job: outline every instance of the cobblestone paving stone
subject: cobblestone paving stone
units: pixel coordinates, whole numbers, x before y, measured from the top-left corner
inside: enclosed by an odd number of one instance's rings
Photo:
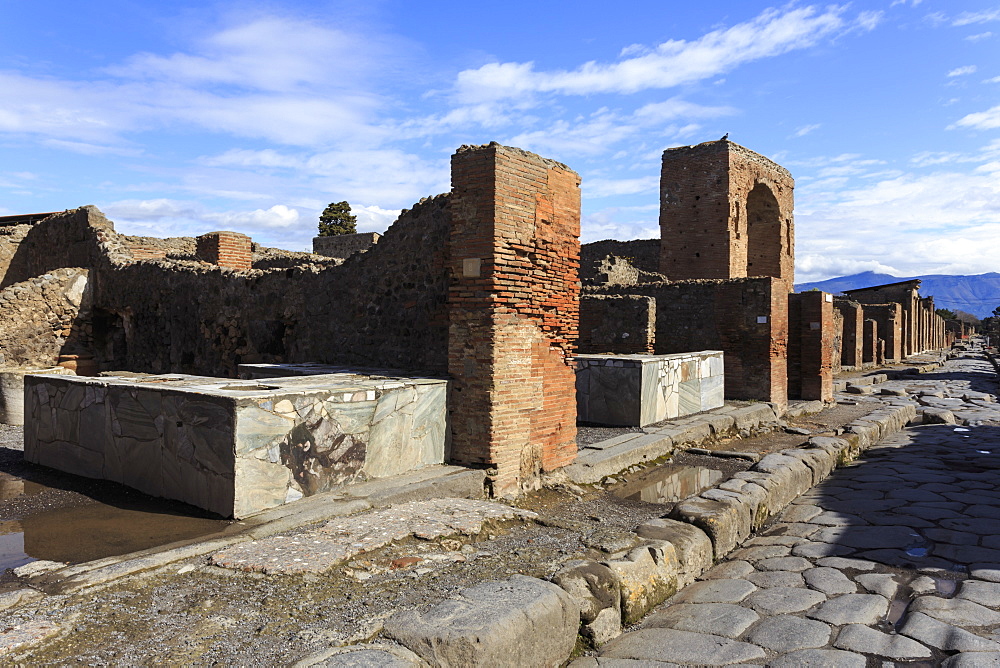
[[[529,519],[536,517],[536,513],[495,502],[454,498],[446,498],[404,503],[384,510],[372,511],[330,521],[317,529],[290,536],[277,536],[234,546],[211,556],[211,563],[218,566],[245,571],[255,571],[272,574],[320,573],[354,556],[411,536],[427,540],[455,534],[476,535],[482,530],[484,523],[518,518]]]
[[[893,666],[899,665],[1000,666],[1000,404],[994,402],[998,379],[991,365],[974,351],[932,372],[880,385],[886,391],[872,396],[837,395],[852,401],[917,402],[919,411],[946,408],[954,417],[955,423],[913,425],[879,442],[854,463],[835,471],[827,480],[794,501],[774,522],[703,576],[703,580],[678,593],[650,615],[639,629],[610,642],[597,656],[579,660],[580,665],[606,665],[603,659],[636,660],[646,665]],[[739,607],[753,612],[756,617],[739,613]]]

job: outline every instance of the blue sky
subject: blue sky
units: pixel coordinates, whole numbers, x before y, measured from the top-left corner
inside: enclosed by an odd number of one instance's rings
[[[359,216],[359,229],[380,231],[419,198],[449,190],[448,158],[460,144],[499,141],[563,161],[582,175],[583,241],[657,237],[659,156],[664,148],[720,138],[722,134],[781,163],[796,177],[797,281],[807,281],[872,269],[898,275],[1000,271],[1000,0],[866,0],[841,4],[729,2],[440,2],[151,2],[136,0],[93,0],[84,4],[54,1],[0,3],[0,213],[23,213],[97,204],[124,233],[160,236],[194,235],[218,229],[241,230],[262,243],[298,250],[309,249],[319,213],[328,202],[348,199]]]

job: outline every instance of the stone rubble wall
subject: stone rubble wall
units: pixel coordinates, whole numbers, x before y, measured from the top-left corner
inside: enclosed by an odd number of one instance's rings
[[[287,267],[239,272],[185,258],[193,243],[168,243],[164,259],[139,261],[130,252],[137,242],[114,232],[113,226],[96,208],[86,207],[54,216],[29,228],[17,246],[12,267],[23,266],[31,277],[62,266],[91,268],[92,295],[98,325],[91,351],[103,368],[147,372],[181,372],[234,377],[238,363],[311,361],[442,372],[446,367],[447,343],[447,234],[450,217],[447,195],[427,199],[402,215],[375,249],[341,263],[306,254],[297,255],[318,260]],[[14,341],[0,345],[0,353],[17,347]],[[59,347],[54,338],[48,348]]]
[[[585,284],[602,284],[608,282],[608,268],[602,265],[610,258],[614,258],[631,269],[630,275],[634,278],[631,283],[637,282],[640,274],[647,275],[658,274],[659,267],[660,239],[640,239],[628,241],[605,240],[581,245],[580,277]]]
[[[0,291],[0,359],[0,366],[31,366],[50,367],[56,365],[60,355],[81,353],[91,349],[92,328],[90,320],[91,290],[88,269],[62,268],[25,281],[10,285]]]
[[[335,235],[331,236],[320,236],[314,237],[312,243],[313,253],[327,257],[345,259],[353,254],[366,251],[379,242],[382,235],[375,232],[363,232],[359,233]]]
[[[641,295],[610,295],[588,294],[580,298],[580,332],[579,349],[581,353],[592,354],[610,353],[615,354],[652,354],[655,350],[656,318],[656,300],[652,297]]]

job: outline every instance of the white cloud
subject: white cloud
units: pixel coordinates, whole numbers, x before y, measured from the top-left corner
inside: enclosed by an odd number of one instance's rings
[[[357,145],[381,141],[387,133],[374,118],[384,101],[373,90],[372,79],[397,56],[383,40],[368,34],[353,34],[309,22],[271,16],[243,19],[196,42],[189,51],[164,56],[147,53],[135,55],[123,63],[105,68],[101,77],[86,81],[34,78],[15,72],[0,72],[0,88],[6,93],[0,103],[0,132],[27,133],[69,142],[60,147],[73,151],[98,150],[84,145],[106,146],[109,153],[128,134],[181,123],[212,132],[263,139],[283,144],[306,145],[336,141]]]
[[[822,124],[810,124],[798,128],[793,135],[795,137],[801,137],[806,135],[820,128]]]
[[[459,72],[456,83],[457,98],[466,104],[529,96],[534,93],[551,93],[567,95],[587,95],[597,93],[633,93],[644,89],[667,88],[716,76],[741,64],[811,46],[824,37],[850,27],[843,17],[846,7],[830,6],[822,10],[814,6],[786,10],[768,9],[752,20],[732,27],[713,31],[693,41],[671,40],[646,50],[634,45],[623,50],[623,59],[613,63],[587,62],[573,70],[537,71],[533,62],[490,63],[477,69]],[[861,27],[873,27],[872,17],[866,13],[861,19]]]
[[[948,77],[954,77],[963,76],[975,73],[977,71],[977,67],[974,65],[970,65],[957,68],[950,70],[947,74]]]
[[[903,274],[897,269],[875,260],[860,260],[830,255],[826,253],[797,253],[795,261],[795,277],[796,283],[805,283],[833,277],[849,275],[869,271],[899,276]]]
[[[1000,141],[996,140],[972,154],[948,153],[923,153],[913,157],[914,165],[927,166],[963,163],[978,163],[972,172],[940,171],[925,174],[905,173],[884,177],[865,176],[866,182],[852,187],[844,181],[827,191],[813,182],[796,192],[796,245],[799,282],[866,270],[883,270],[896,276],[929,273],[950,273],[971,274],[1000,270],[1000,263],[995,254],[982,251],[1000,246]]]
[[[967,36],[964,38],[965,40],[975,42],[992,37],[993,33],[991,32],[985,32]]]
[[[519,133],[504,142],[531,150],[563,156],[580,155],[596,155],[609,150],[616,144],[640,134],[653,132],[661,140],[673,139],[687,136],[700,126],[688,123],[682,125],[671,121],[713,118],[734,114],[736,110],[729,107],[709,107],[695,104],[675,97],[661,102],[644,105],[629,115],[606,108],[599,109],[587,117],[575,118],[571,120],[560,119],[545,128]]]
[[[984,83],[1000,83],[1000,76],[997,76],[984,80]]]
[[[963,12],[957,15],[952,22],[952,26],[962,26],[990,22],[1000,20],[1000,8],[976,12]]]
[[[1000,104],[985,111],[973,113],[967,115],[955,122],[954,126],[949,126],[950,129],[956,126],[965,127],[982,130],[1000,128]]]

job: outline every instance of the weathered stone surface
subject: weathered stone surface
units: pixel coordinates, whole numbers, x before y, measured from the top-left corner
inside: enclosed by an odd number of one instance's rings
[[[974,652],[1000,652],[1000,643],[986,639],[965,630],[937,620],[919,612],[912,612],[906,615],[905,623],[900,629],[900,633],[932,647],[947,651]]]
[[[924,408],[922,420],[924,424],[956,424],[955,414],[948,410],[935,408]]]
[[[761,648],[751,644],[732,640],[720,636],[669,629],[642,629],[623,636],[607,645],[601,657],[631,659],[701,665],[725,665],[750,661],[764,658],[765,654]]]
[[[428,666],[419,656],[405,648],[394,645],[384,644],[364,644],[329,649],[310,656],[294,664],[293,668],[326,667],[366,668],[424,668]]]
[[[771,571],[767,572],[758,572],[747,575],[746,579],[761,588],[782,587],[805,587],[805,582],[802,573],[786,571]]]
[[[834,646],[841,649],[858,652],[869,653],[898,660],[913,660],[930,658],[932,654],[928,648],[918,642],[902,636],[886,634],[866,626],[851,624],[841,629]]]
[[[851,593],[856,593],[857,589],[856,585],[841,572],[835,569],[826,567],[816,567],[802,572],[803,576],[809,586],[828,595],[835,595]]]
[[[581,621],[585,624],[592,622],[602,610],[612,607],[619,610],[621,592],[620,583],[614,571],[602,564],[587,560],[568,565],[559,571],[552,577],[552,581],[561,587],[575,599],[581,608]]]
[[[783,587],[775,587],[754,592],[747,600],[747,604],[756,611],[764,615],[776,615],[793,613],[805,611],[826,600],[826,596],[822,593],[806,589]]]
[[[1000,668],[1000,653],[996,652],[966,652],[950,657],[942,663],[942,668]]]
[[[914,612],[921,612],[940,621],[959,626],[983,626],[1000,624],[1000,613],[972,601],[960,598],[944,599],[934,596],[923,596],[916,599],[910,606],[909,611]]]
[[[697,604],[679,603],[669,607],[665,611],[651,615],[643,623],[643,628],[673,628],[678,630],[700,632],[732,638],[736,638],[760,618],[755,612],[738,605],[722,603],[703,603]]]
[[[599,647],[619,636],[622,629],[621,609],[617,606],[601,609],[593,620],[581,626],[580,633],[586,639],[595,647]]]
[[[679,602],[692,603],[738,603],[758,588],[746,580],[738,579],[714,579],[696,583],[684,589],[678,597]]]
[[[604,562],[606,566],[616,574],[620,584],[622,617],[625,624],[632,624],[639,620],[649,611],[677,591],[677,582],[679,567],[674,546],[670,543],[658,541],[653,545],[636,548],[629,552],[626,559]]]
[[[782,571],[801,572],[812,567],[812,564],[807,560],[801,557],[791,557],[779,557],[763,559],[755,563],[756,568],[763,571]]]
[[[465,590],[457,597],[439,603],[426,612],[406,611],[397,613],[386,620],[384,632],[390,638],[402,644],[433,665],[473,666],[520,665],[560,666],[573,649],[579,627],[580,611],[575,600],[555,584],[524,576],[516,575],[504,581],[485,583]]]
[[[711,567],[713,559],[712,541],[701,529],[686,523],[664,518],[659,518],[646,521],[637,527],[636,534],[643,538],[670,542],[674,546],[679,564],[678,579],[678,586],[682,587],[691,583],[700,575]]]
[[[764,619],[747,635],[747,640],[777,652],[788,652],[801,649],[824,647],[829,641],[832,629],[826,624],[789,615],[776,615]]]
[[[0,634],[0,656],[19,650],[51,637],[61,632],[64,628],[60,624],[45,620],[37,620],[11,626],[4,624]]]
[[[899,584],[892,575],[886,574],[860,574],[854,577],[866,590],[874,594],[880,595],[891,601],[899,589]]]
[[[840,650],[818,649],[804,649],[786,654],[768,663],[769,668],[865,668],[866,660],[864,656],[850,652]]]
[[[809,614],[809,617],[837,625],[848,624],[873,624],[886,615],[888,607],[888,601],[881,596],[872,594],[846,594],[829,600],[824,603],[816,610]]]
[[[1000,583],[965,580],[961,585],[957,597],[978,603],[978,604],[995,608],[1000,606]]]

